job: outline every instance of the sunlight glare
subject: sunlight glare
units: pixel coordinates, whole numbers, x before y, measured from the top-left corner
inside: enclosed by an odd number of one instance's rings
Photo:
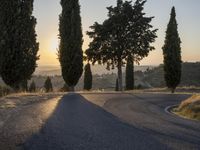
[[[52,39],[51,37],[50,44],[50,51],[55,52],[57,51],[59,45],[59,41],[57,37],[53,37]]]

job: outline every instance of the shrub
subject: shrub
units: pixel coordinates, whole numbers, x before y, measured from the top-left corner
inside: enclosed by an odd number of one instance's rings
[[[53,92],[53,88],[51,80],[50,76],[49,78],[48,76],[44,84],[45,91],[46,93],[51,92]]]
[[[36,92],[36,86],[34,81],[31,82],[33,83],[31,83],[29,88],[29,92]]]

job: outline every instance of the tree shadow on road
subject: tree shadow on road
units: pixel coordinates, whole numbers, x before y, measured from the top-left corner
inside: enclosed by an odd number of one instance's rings
[[[154,138],[150,135],[144,131],[122,122],[116,117],[106,111],[100,107],[92,103],[87,100],[82,96],[78,94],[67,94],[61,98],[53,113],[46,122],[41,129],[40,132],[36,133],[25,142],[22,149],[29,150],[146,150],[165,149],[169,149],[169,147]]]

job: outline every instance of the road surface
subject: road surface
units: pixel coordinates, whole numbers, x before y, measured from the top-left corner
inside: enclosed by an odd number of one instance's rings
[[[25,142],[18,145],[18,149],[33,150],[169,150],[167,149],[188,150],[193,149],[200,150],[200,123],[195,121],[191,121],[173,116],[165,112],[164,110],[166,106],[177,104],[181,101],[186,99],[189,95],[146,94],[94,94],[65,94],[62,98],[55,100],[32,105],[21,109],[13,118],[21,132],[23,132],[26,138]],[[26,131],[21,130],[22,126]]]

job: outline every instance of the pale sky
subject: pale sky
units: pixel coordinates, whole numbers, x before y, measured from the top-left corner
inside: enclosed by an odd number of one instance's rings
[[[162,49],[161,49],[164,43],[165,32],[169,19],[172,6],[175,6],[177,15],[178,28],[179,32],[182,42],[182,53],[183,61],[193,62],[200,61],[200,4],[200,0],[147,0],[145,7],[145,11],[147,16],[156,16],[152,23],[153,27],[160,29],[157,33],[158,37],[153,45],[157,49],[150,53],[150,55],[142,61],[141,60],[141,65],[158,65],[163,62]],[[39,52],[40,56],[40,61],[38,61],[38,65],[59,65],[56,54],[58,45],[58,24],[59,22],[58,17],[61,12],[60,0],[35,0],[34,5],[34,15],[37,19],[37,24],[36,31],[38,36],[38,40],[40,44],[40,48]],[[89,41],[90,41],[85,32],[89,30],[89,26],[90,26],[96,21],[100,23],[107,18],[107,11],[106,7],[113,5],[115,5],[117,0],[80,0],[81,10],[82,23],[83,27],[84,41],[83,50],[87,49]]]

